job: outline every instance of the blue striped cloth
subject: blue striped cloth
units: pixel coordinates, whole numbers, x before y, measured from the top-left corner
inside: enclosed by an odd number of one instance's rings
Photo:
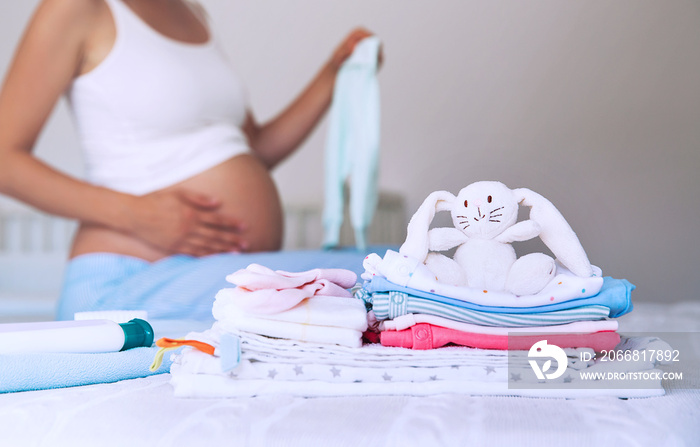
[[[591,305],[540,313],[522,314],[484,312],[450,305],[407,294],[403,292],[392,291],[385,293],[370,293],[364,289],[357,289],[354,297],[364,300],[368,308],[373,310],[378,320],[392,319],[410,313],[434,315],[458,321],[486,326],[505,327],[516,327],[547,326],[565,324],[577,321],[605,319],[611,310],[605,306]]]
[[[220,289],[233,286],[225,280],[226,276],[255,262],[272,269],[297,272],[318,268],[342,268],[354,271],[359,276],[363,272],[362,261],[368,254],[383,248],[372,247],[364,251],[349,249],[329,251],[315,250],[237,254],[222,254],[198,258],[181,255],[168,257],[153,263],[132,257],[107,253],[90,254],[79,256],[70,261],[67,267],[57,314],[58,319],[65,320],[73,319],[74,312],[116,310],[147,310],[150,319],[174,320],[187,319],[213,322],[211,311],[216,294]]]
[[[624,315],[632,310],[631,293],[636,287],[625,279],[616,279],[609,277],[605,277],[600,291],[594,296],[576,299],[539,306],[523,307],[489,306],[481,305],[466,301],[420,290],[413,289],[395,284],[382,277],[375,276],[362,287],[370,293],[402,292],[417,297],[461,308],[474,310],[483,312],[500,313],[527,314],[548,312],[593,305],[603,306],[609,309],[609,316],[614,318]]]

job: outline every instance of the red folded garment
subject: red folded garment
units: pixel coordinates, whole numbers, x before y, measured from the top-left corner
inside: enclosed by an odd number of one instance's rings
[[[538,341],[546,339],[549,344],[553,344],[562,348],[592,348],[597,352],[614,349],[620,341],[619,333],[612,331],[606,331],[584,334],[534,334],[506,336],[465,332],[424,323],[420,323],[401,331],[384,331],[380,333],[380,343],[385,346],[401,347],[422,350],[438,348],[451,343],[458,345],[484,349],[507,350],[528,350]]]

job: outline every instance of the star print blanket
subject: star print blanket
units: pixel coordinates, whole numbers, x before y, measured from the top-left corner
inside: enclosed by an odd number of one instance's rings
[[[592,359],[594,353],[589,349],[565,349],[566,360],[559,358],[565,365],[556,371],[557,377],[548,381],[545,386],[538,380],[527,351],[509,352],[459,347],[447,347],[437,350],[417,351],[371,344],[353,348],[271,338],[254,334],[224,330],[216,322],[211,330],[186,336],[216,345],[222,334],[237,336],[240,341],[240,363],[228,372],[223,372],[221,359],[187,347],[173,357],[171,382],[178,397],[247,397],[260,395],[285,394],[308,397],[351,395],[427,395],[443,393],[456,393],[476,395],[514,395],[548,397],[588,397],[592,396],[645,397],[664,394],[657,365],[649,361],[603,361]],[[620,350],[658,348],[659,339],[627,339],[617,346]],[[602,384],[608,372],[628,375],[628,379]],[[546,364],[542,369],[553,374]],[[643,376],[647,379],[643,383],[638,379]]]

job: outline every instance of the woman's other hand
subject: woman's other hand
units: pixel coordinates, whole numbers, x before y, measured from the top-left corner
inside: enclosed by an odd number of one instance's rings
[[[241,221],[220,211],[221,203],[217,198],[188,191],[179,190],[175,191],[160,191],[137,197],[134,208],[131,232],[141,239],[171,254],[183,254],[195,256],[203,256],[217,253],[246,251],[249,247],[242,234],[245,229]]]
[[[374,34],[363,28],[356,28],[347,35],[335,50],[330,58],[323,66],[317,75],[300,95],[284,110],[277,116],[268,122],[261,125],[257,123],[251,112],[248,113],[243,129],[254,152],[265,164],[270,170],[298,148],[319,122],[331,103],[335,81],[340,67],[352,54],[358,42]],[[380,46],[378,57],[378,68],[383,63],[383,53]]]
[[[370,31],[362,27],[358,27],[350,32],[339,45],[333,53],[331,58],[330,63],[334,70],[339,70],[342,64],[350,57],[354,50],[357,43],[366,38],[375,35]],[[383,60],[383,52],[380,46],[378,57],[378,67],[381,67]]]

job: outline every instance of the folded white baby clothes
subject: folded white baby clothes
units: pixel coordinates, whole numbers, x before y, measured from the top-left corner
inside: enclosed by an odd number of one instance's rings
[[[313,297],[305,300],[289,310],[272,314],[254,314],[241,309],[224,294],[220,293],[217,297],[212,310],[214,317],[221,322],[232,322],[252,317],[274,321],[320,326],[334,327],[351,329],[364,332],[367,328],[367,311],[361,300],[327,296],[319,297]]]
[[[239,380],[219,375],[176,373],[171,376],[171,384],[174,389],[174,396],[181,398],[233,398],[242,397],[286,395],[305,397],[364,396],[426,396],[449,393],[482,396],[519,396],[545,398],[581,398],[602,397],[641,398],[664,395],[664,390],[658,383],[656,387],[647,389],[623,388],[580,389],[574,386],[546,389],[511,389],[506,381],[429,381],[418,384],[410,381],[389,381],[393,376],[387,375],[388,380],[384,383],[356,381],[347,383],[337,383],[319,380],[299,381],[275,381],[267,377],[255,380]],[[660,370],[649,370],[649,374],[659,373]],[[631,385],[629,381],[620,386]]]
[[[222,372],[219,359],[188,348],[174,358],[171,382],[178,397],[246,397],[281,393],[306,397],[356,395],[427,395],[449,392],[477,395],[513,395],[547,397],[585,397],[598,396],[643,397],[662,395],[663,391],[655,364],[648,361],[581,361],[581,352],[586,350],[566,350],[567,366],[562,376],[548,381],[548,388],[538,388],[526,352],[515,358],[504,352],[460,347],[443,348],[438,350],[418,351],[369,345],[358,348],[331,347],[318,344],[293,342],[289,340],[273,340],[265,337],[241,334],[242,361],[238,367],[227,373]],[[643,373],[651,377],[642,388],[633,379],[618,381],[612,386],[586,386],[581,383],[585,374],[608,373]],[[216,325],[205,337],[214,338],[221,327]],[[513,387],[513,383],[523,384],[527,381],[528,386]],[[637,343],[635,348],[644,348]]]
[[[216,308],[215,315],[221,328],[229,332],[240,331],[263,335],[277,338],[332,344],[353,347],[358,347],[362,345],[362,334],[367,328],[366,312],[361,302],[352,299],[329,297],[318,297],[303,302],[291,310],[271,315],[260,315],[250,314],[231,306]],[[324,321],[324,315],[329,317]]]
[[[325,343],[329,344],[353,347],[358,347],[362,345],[362,332],[355,330],[343,328],[324,326],[307,325],[260,318],[256,318],[252,316],[242,316],[222,323],[221,321],[221,327],[231,330],[239,329],[238,330],[282,339],[281,338],[307,342]]]
[[[541,306],[594,296],[600,292],[604,282],[601,269],[594,267],[595,276],[583,277],[575,275],[560,264],[556,264],[556,275],[541,291],[533,295],[519,296],[503,291],[492,291],[473,288],[465,286],[456,286],[439,282],[433,273],[421,261],[388,249],[383,258],[376,254],[369,255],[363,262],[366,272],[361,276],[366,280],[371,280],[373,276],[380,276],[397,285],[425,292],[470,302],[476,305],[510,307],[528,307]]]
[[[362,345],[362,334],[367,328],[367,311],[362,301],[352,298],[350,293],[343,288],[344,296],[308,295],[309,288],[322,283],[323,272],[319,271],[315,275],[289,274],[280,277],[279,272],[264,271],[260,266],[253,266],[229,276],[231,280],[243,285],[233,289],[222,289],[217,293],[212,312],[219,325],[229,331],[242,331],[272,337],[356,347]],[[351,283],[351,277],[342,270],[328,275],[341,284],[330,288],[324,282],[322,289],[331,291]],[[273,288],[282,286],[289,288],[278,290]]]

